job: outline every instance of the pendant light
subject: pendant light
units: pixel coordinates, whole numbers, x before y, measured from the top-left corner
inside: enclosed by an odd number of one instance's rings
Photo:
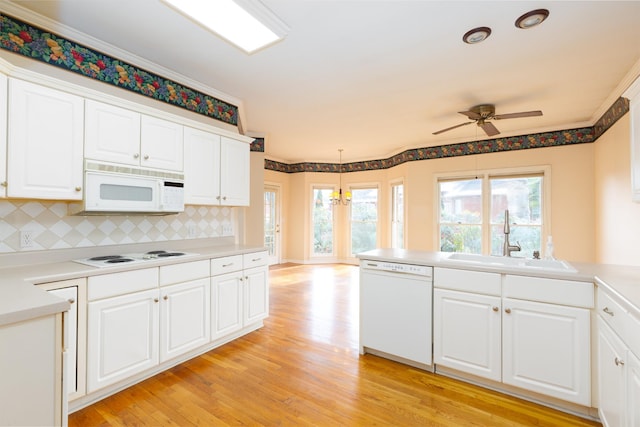
[[[350,191],[346,191],[343,195],[342,188],[341,180],[342,170],[342,153],[343,149],[339,149],[340,162],[339,165],[339,191],[333,191],[330,197],[330,199],[333,205],[338,205],[342,204],[347,206],[351,201],[352,196]]]

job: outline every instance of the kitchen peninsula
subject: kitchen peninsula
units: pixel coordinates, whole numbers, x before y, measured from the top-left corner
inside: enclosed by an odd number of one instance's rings
[[[640,415],[637,408],[640,395],[640,269],[636,267],[480,256],[392,249],[377,249],[359,254],[361,270],[361,353],[371,352],[395,360],[515,395],[585,417],[600,418],[606,426],[637,425]],[[398,319],[412,319],[401,310],[382,310],[362,317],[374,307],[415,307],[415,301],[389,301],[389,295],[406,296],[394,284],[419,268],[433,268],[433,299],[423,299],[423,311],[433,310],[433,363],[425,365],[423,360],[412,359],[396,349],[420,341],[423,337],[403,334],[399,342],[375,342],[372,349],[362,335],[373,317],[381,335],[394,336],[386,328],[414,330],[414,325],[398,324]],[[379,280],[375,283],[363,273],[372,269],[387,270],[386,282]],[[383,302],[376,299],[385,285],[390,289]]]

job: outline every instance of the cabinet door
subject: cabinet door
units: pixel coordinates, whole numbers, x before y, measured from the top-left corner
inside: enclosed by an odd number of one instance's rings
[[[210,279],[207,278],[161,288],[160,333],[160,363],[208,343],[210,339]]]
[[[77,392],[77,365],[78,355],[77,351],[78,327],[78,288],[76,286],[59,289],[51,290],[49,292],[63,299],[68,300],[70,304],[70,308],[63,320],[63,328],[64,326],[63,339],[64,350],[66,353],[66,365],[64,381],[66,385],[67,394],[72,395]]]
[[[439,289],[434,289],[434,364],[445,366],[485,378],[497,381],[501,381],[501,346],[500,313],[501,301],[499,297]]]
[[[183,136],[183,126],[179,124],[150,116],[142,115],[141,122],[141,157],[140,162],[141,166],[164,170],[183,171],[183,159],[184,155]]]
[[[141,372],[158,364],[158,337],[159,309],[158,290],[155,289],[91,302],[88,305],[87,390],[91,392]]]
[[[85,157],[102,161],[133,165],[139,165],[140,149],[140,114],[134,111],[91,100],[85,100]]]
[[[619,362],[624,360],[625,352],[626,348],[622,342],[598,315],[597,323],[598,327],[598,369],[599,415],[600,419],[604,426],[609,427],[622,426],[624,419],[623,415],[624,403],[624,379],[625,375],[624,366]]]
[[[269,309],[268,267],[264,266],[250,269],[244,271],[244,326],[261,320],[268,317]]]
[[[185,157],[184,161],[185,195],[185,203],[200,205],[218,205],[220,201],[220,136],[215,134],[191,128],[185,126],[184,131]]]
[[[6,174],[7,172],[6,167],[7,163],[6,159],[7,149],[7,132],[5,131],[0,132],[0,198],[6,197],[7,178]],[[3,74],[0,73],[0,129],[6,130],[7,120],[7,105],[8,101],[7,96],[7,77]]]
[[[249,206],[250,179],[250,161],[249,144],[222,136],[221,141],[221,199],[221,204],[229,206]]]
[[[83,98],[46,87],[10,78],[9,85],[8,130],[7,195],[11,197],[65,200],[78,200],[82,199],[83,165]]]
[[[586,309],[504,298],[503,303],[503,382],[532,391],[587,406],[591,405],[590,324],[590,311]]]
[[[626,378],[626,411],[625,413],[628,427],[640,427],[640,359],[634,355],[631,351],[628,351],[625,365],[627,373]]]
[[[212,340],[220,338],[239,330],[243,328],[242,303],[242,272],[239,272],[211,277],[212,292],[211,290],[212,324]]]

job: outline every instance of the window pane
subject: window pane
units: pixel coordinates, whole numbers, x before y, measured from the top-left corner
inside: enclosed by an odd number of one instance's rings
[[[439,250],[448,252],[481,253],[481,225],[451,225],[441,224],[440,231],[441,246]]]
[[[473,180],[465,180],[440,182],[440,200],[441,206],[440,223],[481,224],[482,196],[482,180],[475,179]]]
[[[403,185],[392,185],[392,223],[391,227],[392,239],[392,248],[397,248],[401,249],[404,248],[404,208]]]
[[[276,193],[273,191],[265,190],[264,195],[264,244],[267,249],[270,256],[275,255],[275,235],[276,237],[275,228],[275,199]]]
[[[352,189],[351,216],[351,253],[355,254],[376,248],[377,240],[377,218],[378,208],[377,204],[378,189]]]
[[[504,227],[505,211],[509,209],[510,229],[509,240],[511,244],[519,243],[522,249],[518,252],[513,252],[511,256],[531,257],[534,251],[541,251],[542,219],[542,176],[529,176],[525,177],[495,178],[490,180],[491,194],[491,255],[503,255],[503,249],[505,240]]]
[[[313,218],[313,255],[333,255],[333,212],[330,197],[333,189],[314,189]]]

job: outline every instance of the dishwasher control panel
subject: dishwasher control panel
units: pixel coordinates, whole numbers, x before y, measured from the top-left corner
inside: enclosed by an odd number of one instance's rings
[[[386,271],[409,274],[424,276],[432,276],[432,267],[420,265],[406,264],[391,262],[379,261],[363,260],[360,267],[373,270]]]

